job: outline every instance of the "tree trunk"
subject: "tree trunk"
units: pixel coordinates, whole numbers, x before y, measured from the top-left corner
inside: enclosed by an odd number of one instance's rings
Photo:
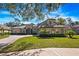
[[[72,38],[72,35],[69,34],[69,38]]]

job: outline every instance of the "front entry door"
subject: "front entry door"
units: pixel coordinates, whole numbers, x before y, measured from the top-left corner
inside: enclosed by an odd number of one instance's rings
[[[26,34],[32,34],[32,29],[26,29]]]

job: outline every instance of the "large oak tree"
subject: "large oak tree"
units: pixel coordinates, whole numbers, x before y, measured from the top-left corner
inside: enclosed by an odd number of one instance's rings
[[[39,19],[44,19],[46,15],[47,15],[51,12],[55,11],[63,4],[57,3],[0,3],[0,8],[6,9],[12,14],[16,16],[18,16],[22,18],[22,20],[26,20],[24,21],[29,20],[36,18]]]

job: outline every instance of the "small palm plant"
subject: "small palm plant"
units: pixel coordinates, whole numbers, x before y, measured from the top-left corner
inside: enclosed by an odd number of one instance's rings
[[[74,30],[70,29],[71,30],[67,30],[65,34],[70,38],[73,38],[73,35],[77,34],[76,33]]]

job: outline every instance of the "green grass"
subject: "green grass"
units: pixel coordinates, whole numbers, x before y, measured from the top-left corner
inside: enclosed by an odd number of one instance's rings
[[[4,38],[9,37],[10,33],[4,32],[6,33],[1,34],[0,32],[0,40]]]
[[[9,35],[0,35],[0,40],[4,38],[9,37]]]
[[[41,38],[33,36],[31,37],[27,37],[21,38],[12,44],[8,46],[1,50],[0,51],[1,52],[5,52],[18,51],[27,50],[32,49],[45,48],[79,48],[79,36],[74,36],[74,39],[63,37],[57,37],[45,38]]]

